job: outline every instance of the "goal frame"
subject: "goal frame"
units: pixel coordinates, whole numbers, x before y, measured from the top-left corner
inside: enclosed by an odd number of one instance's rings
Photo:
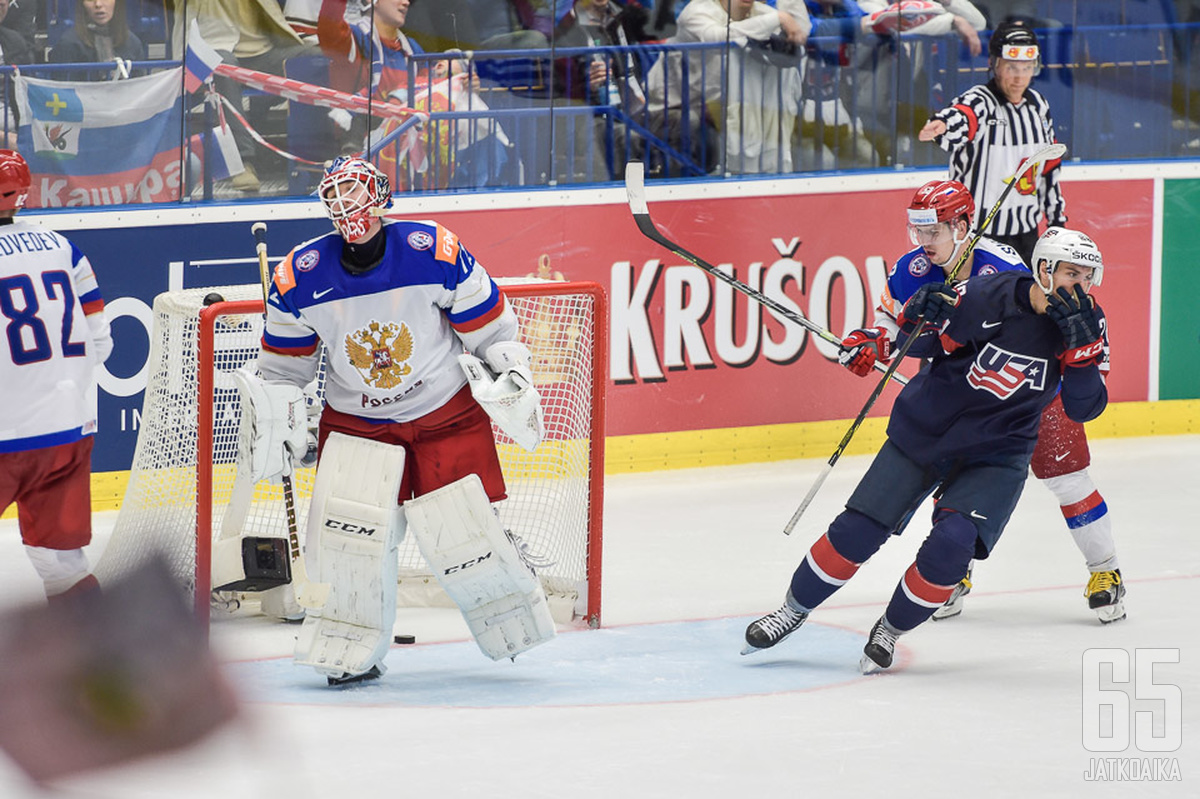
[[[601,626],[602,590],[603,500],[606,400],[606,383],[608,368],[609,323],[607,299],[602,285],[589,281],[531,281],[500,284],[500,290],[508,297],[536,297],[586,294],[591,296],[594,308],[590,439],[588,457],[589,467],[587,519],[588,529],[586,559],[587,587],[587,614],[582,620],[590,629]],[[195,613],[206,629],[209,623],[212,552],[214,468],[214,413],[216,338],[217,319],[226,315],[263,313],[263,300],[218,301],[200,310],[197,334],[198,377],[195,560]]]

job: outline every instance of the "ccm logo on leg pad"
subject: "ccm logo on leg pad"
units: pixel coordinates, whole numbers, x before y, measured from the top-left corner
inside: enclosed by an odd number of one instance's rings
[[[324,523],[325,527],[331,529],[358,535],[372,536],[377,532],[378,528],[372,527],[365,527],[353,523],[331,518],[327,518]]]
[[[460,564],[446,568],[443,574],[448,575],[463,571],[471,567],[490,559],[494,553],[490,551],[488,553],[472,559]]]

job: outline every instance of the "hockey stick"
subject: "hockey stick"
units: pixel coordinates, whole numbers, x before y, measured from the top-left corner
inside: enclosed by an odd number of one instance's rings
[[[814,483],[784,528],[784,533],[790,535],[801,517],[806,510],[877,399],[899,363],[903,360],[913,342],[917,339],[923,324],[923,314],[916,321],[913,331],[895,356],[874,390],[846,433]],[[1005,188],[959,256],[946,281],[953,281],[1012,189],[1023,174],[1032,167],[1039,166],[1046,161],[1062,157],[1066,151],[1065,145],[1053,142],[1022,161],[1013,175],[1007,180]]]
[[[841,339],[804,316],[731,276],[667,238],[656,226],[649,213],[645,195],[643,163],[631,161],[626,164],[625,179],[629,204],[636,224],[643,235],[748,296],[777,314],[803,327],[828,342],[841,347]],[[894,379],[902,385],[907,383],[907,379],[899,375]],[[885,366],[877,361],[873,367],[880,371],[885,371]]]
[[[293,590],[297,604],[306,609],[322,609],[328,601],[330,590],[329,583],[314,583],[309,578],[298,539],[298,530],[293,483],[290,472],[281,476],[288,531],[289,551],[291,561]],[[255,239],[264,303],[263,315],[265,323],[269,296],[270,272],[267,257],[266,233],[267,227],[262,221],[252,224],[252,233]],[[290,462],[291,454],[285,451],[285,456]]]

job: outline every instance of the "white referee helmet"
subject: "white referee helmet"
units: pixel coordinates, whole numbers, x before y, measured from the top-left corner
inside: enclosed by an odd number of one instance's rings
[[[1103,259],[1099,248],[1091,238],[1082,232],[1060,227],[1049,227],[1037,241],[1032,256],[1034,273],[1040,287],[1049,295],[1052,290],[1052,276],[1060,263],[1068,263],[1093,270],[1091,282],[1096,286],[1100,285],[1103,271]],[[1046,278],[1050,285],[1043,283],[1039,266],[1044,260],[1047,264]]]

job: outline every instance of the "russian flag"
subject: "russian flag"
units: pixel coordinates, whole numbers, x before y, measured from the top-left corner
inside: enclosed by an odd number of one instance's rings
[[[188,38],[184,60],[185,73],[184,78],[184,89],[189,94],[196,92],[209,78],[222,61],[221,57],[202,37],[199,31],[197,21],[193,19],[188,30]]]
[[[179,134],[182,127],[181,66],[150,75],[120,81],[55,81],[15,76],[15,93],[22,123],[18,130],[18,148],[27,160],[33,180],[27,204],[42,208],[178,201],[180,193],[181,144]]]

